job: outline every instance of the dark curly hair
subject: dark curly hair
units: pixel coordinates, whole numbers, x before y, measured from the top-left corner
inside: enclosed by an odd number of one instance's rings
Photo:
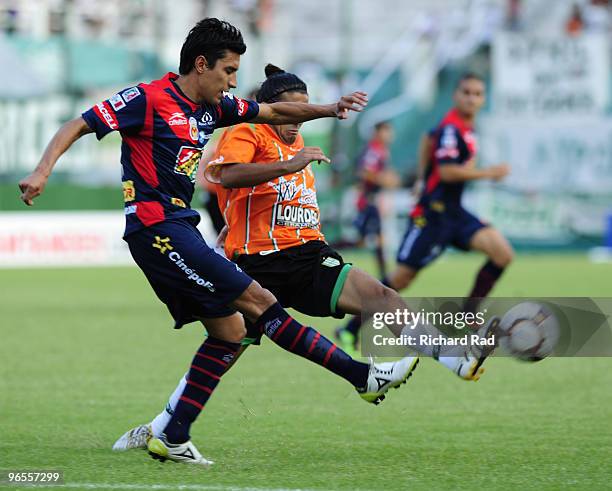
[[[256,96],[257,102],[272,103],[278,101],[281,94],[287,92],[297,92],[307,94],[307,86],[299,77],[294,74],[286,72],[274,65],[268,64],[265,68],[266,79],[262,84]]]

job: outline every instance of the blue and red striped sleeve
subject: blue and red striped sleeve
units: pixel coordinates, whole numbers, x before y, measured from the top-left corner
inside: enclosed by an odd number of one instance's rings
[[[439,128],[435,144],[435,148],[434,153],[437,163],[442,164],[462,164],[462,154],[461,149],[465,144],[459,130],[453,125],[449,124]]]
[[[112,131],[119,131],[127,133],[136,133],[144,126],[146,111],[146,96],[144,90],[138,87],[132,87],[122,91],[103,101],[81,114],[83,118],[91,129],[95,132],[96,136],[99,140]]]
[[[230,126],[243,122],[246,122],[256,117],[259,112],[259,106],[257,102],[251,100],[241,99],[230,94],[224,96],[218,106],[217,106],[218,118],[215,126],[218,128]]]

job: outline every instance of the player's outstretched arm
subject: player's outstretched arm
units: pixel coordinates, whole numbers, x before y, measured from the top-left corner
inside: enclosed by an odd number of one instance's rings
[[[304,147],[290,160],[271,163],[243,163],[225,164],[220,167],[216,180],[224,187],[229,188],[237,188],[253,186],[267,182],[281,176],[298,172],[304,168],[312,161],[322,161],[330,163],[330,161],[319,147]],[[210,173],[204,173],[210,181]]]
[[[510,168],[508,164],[500,164],[482,169],[456,164],[445,164],[439,166],[439,173],[441,181],[446,182],[459,182],[482,179],[489,179],[498,180],[502,179],[509,174]]]
[[[330,117],[334,117],[340,119],[347,119],[349,111],[361,112],[368,102],[367,94],[363,92],[358,91],[342,97],[336,103],[325,105],[317,105],[305,103],[293,102],[279,102],[268,104],[260,104],[259,114],[251,122],[255,123],[276,124],[286,124],[299,123],[315,119]]]
[[[59,157],[68,150],[74,142],[84,135],[93,132],[82,117],[79,117],[69,121],[60,127],[47,146],[39,163],[33,172],[19,182],[19,187],[22,193],[20,198],[27,206],[33,206],[33,199],[40,195],[43,191],[49,177]]]

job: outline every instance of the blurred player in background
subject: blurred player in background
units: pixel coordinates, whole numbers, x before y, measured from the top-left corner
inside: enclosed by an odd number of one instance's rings
[[[421,142],[419,164],[425,175],[424,185],[419,192],[419,200],[411,214],[408,228],[400,244],[397,256],[397,267],[391,274],[383,279],[383,283],[397,291],[401,291],[410,285],[421,269],[430,264],[450,245],[465,251],[472,250],[482,252],[487,256],[487,260],[477,274],[475,282],[468,295],[464,309],[471,312],[476,310],[481,299],[487,296],[513,258],[513,248],[498,230],[474,216],[461,205],[461,198],[466,182],[483,179],[501,180],[510,172],[509,166],[503,163],[482,169],[476,167],[477,144],[474,129],[476,117],[485,102],[486,94],[484,81],[476,74],[466,74],[459,81],[454,94],[454,107],[444,117],[436,129],[424,136]],[[337,334],[343,347],[356,344],[361,321],[357,315]]]
[[[364,309],[365,299],[388,311],[407,308],[396,292],[384,286],[375,278],[345,262],[341,256],[326,243],[320,225],[314,174],[311,168],[311,153],[319,148],[305,146],[299,131],[302,124],[278,125],[255,125],[243,123],[225,131],[219,141],[214,157],[205,170],[207,177],[218,184],[219,205],[227,221],[227,230],[224,238],[226,254],[250,276],[272,292],[285,308],[290,307],[310,316],[342,318],[345,313],[358,314]],[[272,65],[266,67],[267,78],[256,97],[260,103],[286,102],[308,102],[307,86],[301,79]],[[112,449],[120,451],[137,448],[146,448],[148,439],[160,436],[173,413],[186,382],[184,377],[171,396],[165,409],[150,423],[131,429],[118,439]],[[381,388],[389,387],[389,376],[381,372],[400,369],[401,376],[391,383],[398,384],[411,374],[419,359],[407,356],[399,365],[388,363],[370,365],[370,370],[380,381]],[[475,380],[480,375],[474,371],[479,361],[472,357],[442,357],[439,361],[462,378]],[[327,340],[314,330],[299,332],[289,351],[308,359],[316,344]],[[241,351],[252,344],[260,344],[261,332],[255,324],[247,322],[247,333]],[[384,395],[372,392],[360,395],[367,401],[374,402],[384,399]],[[311,346],[305,352],[301,346]],[[347,356],[338,348],[335,352]],[[308,342],[298,343],[302,338]]]
[[[400,183],[399,177],[390,166],[390,152],[389,148],[394,138],[393,128],[389,122],[384,121],[376,124],[371,138],[358,160],[359,193],[357,203],[358,214],[354,222],[359,234],[359,241],[357,245],[361,247],[367,244],[370,239],[374,241],[375,255],[381,279],[386,276],[386,268],[384,254],[384,243],[378,199],[381,190],[398,187]]]
[[[149,451],[155,458],[202,465],[210,464],[190,441],[190,428],[204,407],[239,348],[246,332],[242,313],[265,334],[287,349],[298,349],[299,342],[304,343],[312,329],[298,323],[284,310],[273,295],[208,246],[196,227],[200,215],[190,207],[201,152],[216,128],[248,121],[255,123],[292,124],[324,117],[346,118],[351,110],[358,111],[368,103],[366,95],[358,91],[328,106],[285,102],[262,104],[233,97],[226,92],[236,87],[240,56],[247,50],[240,31],[228,23],[211,17],[199,22],[189,33],[181,49],[179,75],[169,73],[161,79],[125,89],[63,125],[51,140],[34,172],[20,181],[21,199],[29,206],[41,194],[58,159],[82,136],[94,132],[99,140],[112,131],[120,131],[122,139],[121,160],[126,222],[125,239],[132,255],[161,301],[165,303],[174,319],[176,328],[200,320],[210,335],[195,354],[188,373],[188,379],[162,437],[149,441]],[[331,343],[312,338],[310,359],[340,374],[360,372],[360,388],[369,385],[368,367],[336,352]],[[308,159],[327,160],[320,150],[311,150]]]

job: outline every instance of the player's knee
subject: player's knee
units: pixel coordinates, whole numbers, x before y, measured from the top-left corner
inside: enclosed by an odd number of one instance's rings
[[[256,281],[252,281],[252,282],[242,295],[233,303],[234,307],[244,314],[249,320],[254,321],[258,319],[268,308],[277,302],[276,297],[268,290],[264,288]]]
[[[510,265],[514,258],[514,252],[511,246],[507,246],[509,247],[505,247],[496,253],[494,259],[493,257],[493,262],[498,266],[502,268],[506,268]]]
[[[224,336],[226,341],[233,343],[241,343],[245,337],[247,332],[245,325],[243,323],[239,324],[235,324],[225,331]]]

